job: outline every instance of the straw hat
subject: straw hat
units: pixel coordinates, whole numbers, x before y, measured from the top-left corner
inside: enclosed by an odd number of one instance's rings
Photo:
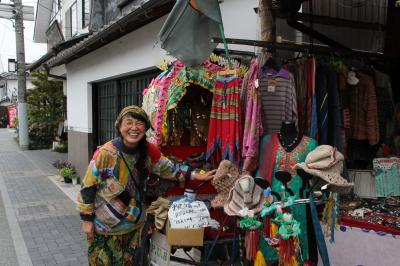
[[[261,209],[263,202],[263,189],[256,184],[252,176],[247,175],[241,177],[236,181],[234,186],[230,192],[227,200],[225,204],[224,209],[225,213],[231,216],[242,216],[243,211],[247,210],[255,214],[261,211]]]
[[[314,176],[319,178],[326,183],[330,184],[329,190],[336,192],[346,193],[355,185],[349,182],[341,176],[343,170],[343,166],[344,156],[338,151],[333,147],[329,145],[320,145],[315,149],[307,155],[305,162],[296,164],[295,168],[301,168],[306,172]]]
[[[214,187],[218,193],[216,197],[210,202],[213,208],[223,207],[228,197],[230,191],[233,187],[236,181],[239,177],[239,172],[237,166],[232,163],[231,161],[227,160],[223,160],[220,164],[213,179],[212,179],[211,183]]]

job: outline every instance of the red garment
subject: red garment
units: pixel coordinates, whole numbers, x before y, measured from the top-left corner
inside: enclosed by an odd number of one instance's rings
[[[240,148],[242,141],[242,122],[239,90],[241,81],[240,78],[232,77],[230,78],[221,78],[216,81],[215,88],[213,92],[213,97],[210,118],[209,130],[208,134],[207,145],[206,159],[211,161],[216,166],[224,159],[228,159],[233,162],[239,164],[241,156],[240,152]]]
[[[266,137],[263,138],[260,147],[261,147],[260,151],[259,172],[259,176],[263,177],[265,179],[270,183],[268,184],[272,184],[272,175],[275,163],[276,155],[279,146],[278,143],[278,137],[277,133],[272,133],[268,139],[266,139]]]

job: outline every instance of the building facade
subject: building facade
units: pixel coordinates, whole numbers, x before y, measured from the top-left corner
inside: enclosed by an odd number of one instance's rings
[[[159,32],[172,6],[174,1],[164,1],[143,0],[139,1],[92,1],[91,16],[92,25],[83,28],[84,13],[82,9],[85,1],[62,1],[60,10],[49,18],[46,29],[38,13],[49,11],[39,5],[36,26],[44,31],[48,31],[57,20],[64,41],[87,33],[88,29],[92,28],[88,36],[73,46],[57,53],[48,58],[45,63],[51,74],[67,77],[65,82],[67,100],[68,134],[69,141],[68,160],[77,167],[79,174],[83,174],[95,148],[114,136],[114,121],[120,109],[129,104],[141,105],[141,99],[142,91],[159,72],[156,67],[166,55],[165,51],[157,44]],[[259,4],[257,0],[244,1],[240,0],[224,0],[220,4],[226,35],[232,38],[257,39],[257,15],[253,9]],[[70,4],[76,5],[77,23],[76,35],[69,36],[68,12],[75,15],[75,11],[70,12],[71,8],[76,8]],[[60,43],[55,42],[49,44],[55,38],[41,34],[37,29],[35,40],[48,43],[49,50]],[[254,51],[255,47],[233,46],[229,49]],[[114,13],[110,11],[122,2],[127,2],[122,8],[118,8]],[[122,25],[117,34],[111,28],[118,23]],[[108,2],[103,12],[95,5],[101,3],[103,7]],[[129,17],[133,12],[137,12],[136,16]],[[99,34],[103,37],[94,41]],[[122,21],[129,19],[126,25]],[[125,27],[129,33],[123,33]],[[127,29],[134,26],[135,30]],[[58,6],[53,2],[52,6]],[[100,42],[106,42],[103,46]],[[143,11],[147,11],[146,16]],[[86,48],[86,52],[81,51]]]

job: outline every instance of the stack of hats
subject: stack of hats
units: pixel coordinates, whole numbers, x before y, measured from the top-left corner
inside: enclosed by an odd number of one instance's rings
[[[234,187],[230,192],[227,200],[225,204],[224,209],[225,213],[231,216],[238,216],[243,217],[247,215],[245,214],[251,213],[255,214],[261,211],[261,208],[263,204],[263,189],[256,184],[255,183],[253,177],[248,175],[246,175],[239,178],[235,183]]]
[[[317,178],[313,180],[315,185],[313,186],[329,184],[328,189],[331,191],[341,193],[345,193],[349,192],[354,185],[353,183],[349,183],[346,179],[341,176],[343,169],[343,164],[344,158],[343,154],[338,151],[333,147],[329,145],[320,145],[315,149],[307,155],[305,162],[296,164],[296,168],[300,168]]]
[[[232,163],[231,161],[227,160],[223,160],[220,164],[213,179],[212,179],[211,183],[217,191],[217,196],[210,202],[213,208],[223,207],[228,197],[229,193],[233,187],[236,181],[239,177],[239,172],[237,166]]]

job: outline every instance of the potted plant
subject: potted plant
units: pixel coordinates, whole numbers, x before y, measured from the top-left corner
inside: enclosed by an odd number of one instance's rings
[[[71,176],[72,182],[74,185],[77,185],[79,180],[79,176],[74,170],[74,172]]]
[[[61,168],[59,171],[60,175],[64,178],[64,182],[67,183],[72,183],[72,177],[74,173],[74,170],[70,167],[66,167],[68,166]]]

